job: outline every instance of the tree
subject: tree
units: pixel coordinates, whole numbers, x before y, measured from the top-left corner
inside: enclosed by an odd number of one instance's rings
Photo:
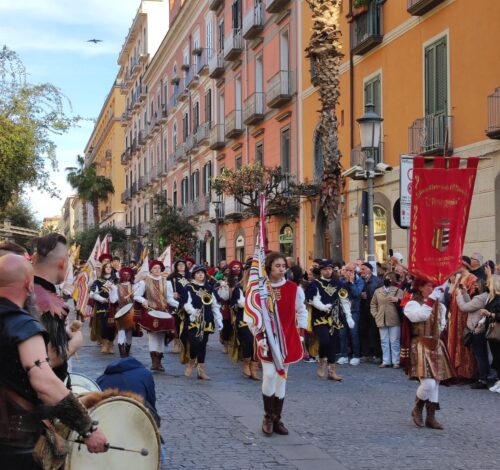
[[[5,46],[0,50],[0,210],[5,209],[10,200],[27,186],[33,186],[54,196],[57,196],[57,189],[50,179],[49,171],[57,169],[56,148],[51,135],[62,135],[78,122],[79,117],[69,117],[65,111],[65,107],[69,102],[57,87],[49,83],[35,84],[28,83],[26,69],[16,53]]]
[[[169,205],[165,199],[161,196],[156,196],[154,203],[157,209],[157,219],[151,223],[150,230],[155,240],[162,248],[171,245],[174,257],[189,256],[194,252],[197,240],[197,231],[195,226],[191,224],[187,218],[182,215],[180,209]]]
[[[0,213],[0,225],[4,223],[7,218],[13,226],[34,230],[40,230],[40,224],[35,215],[31,206],[28,201],[19,196],[14,196]],[[16,243],[29,248],[31,237],[26,235],[13,234],[13,239]]]
[[[110,252],[114,254],[120,254],[123,260],[127,247],[127,239],[125,231],[116,227],[100,228],[93,227],[76,234],[75,238],[70,242],[80,245],[80,259],[87,260],[94,246],[98,236],[100,236],[101,240],[108,234],[110,234],[112,238],[110,245]]]
[[[114,194],[115,190],[112,181],[106,177],[97,174],[97,167],[95,162],[85,166],[85,159],[78,154],[77,159],[78,167],[70,167],[66,168],[67,173],[67,181],[76,191],[79,198],[84,202],[83,207],[83,222],[85,227],[87,227],[88,216],[87,211],[86,202],[90,202],[93,206],[94,222],[94,226],[98,228],[100,219],[99,210],[99,201],[104,201],[108,199],[109,194]]]

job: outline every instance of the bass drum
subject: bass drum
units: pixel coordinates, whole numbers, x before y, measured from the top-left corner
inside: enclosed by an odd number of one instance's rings
[[[101,389],[95,381],[88,377],[82,374],[73,372],[69,374],[69,378],[71,382],[71,389],[73,393],[78,395],[90,392],[101,391]]]
[[[149,455],[144,456],[137,452],[109,449],[106,453],[94,454],[89,453],[85,445],[70,442],[70,451],[66,459],[65,470],[120,470],[127,469],[160,470],[160,436],[159,431],[151,415],[143,405],[137,401],[126,397],[113,397],[102,401],[89,410],[90,417],[99,422],[99,427],[103,432],[111,445],[136,450],[147,449]],[[79,436],[76,432],[72,431],[68,440],[77,440]]]

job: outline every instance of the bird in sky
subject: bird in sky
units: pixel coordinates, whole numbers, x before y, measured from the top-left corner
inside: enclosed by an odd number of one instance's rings
[[[90,39],[85,42],[91,42],[95,44],[102,42],[103,42],[103,40],[92,38],[94,39]]]

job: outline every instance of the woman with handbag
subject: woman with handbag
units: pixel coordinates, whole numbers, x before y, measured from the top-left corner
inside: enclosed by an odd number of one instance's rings
[[[488,301],[484,309],[480,309],[480,315],[486,319],[486,338],[493,357],[492,366],[497,372],[497,376],[499,379],[490,390],[495,392],[500,393],[500,275],[495,274],[491,276],[489,287],[490,293],[489,291]]]

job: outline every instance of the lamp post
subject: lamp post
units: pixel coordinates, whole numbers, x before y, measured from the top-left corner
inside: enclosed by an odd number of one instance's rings
[[[376,270],[375,247],[373,210],[374,186],[373,181],[375,177],[375,164],[374,157],[375,149],[379,147],[381,134],[381,123],[383,120],[374,110],[375,106],[372,104],[367,104],[365,114],[357,120],[359,124],[361,147],[365,155],[365,169],[367,181],[368,200],[367,207],[368,245],[368,261]]]
[[[219,257],[220,253],[219,244],[219,226],[220,214],[222,202],[221,194],[217,192],[217,200],[213,201],[215,212],[215,237],[214,252],[214,256],[215,266],[219,266]]]
[[[130,265],[130,259],[131,261],[130,252],[130,240],[132,229],[130,226],[127,226],[124,228],[127,241],[127,258],[126,256],[127,261],[127,265]]]

